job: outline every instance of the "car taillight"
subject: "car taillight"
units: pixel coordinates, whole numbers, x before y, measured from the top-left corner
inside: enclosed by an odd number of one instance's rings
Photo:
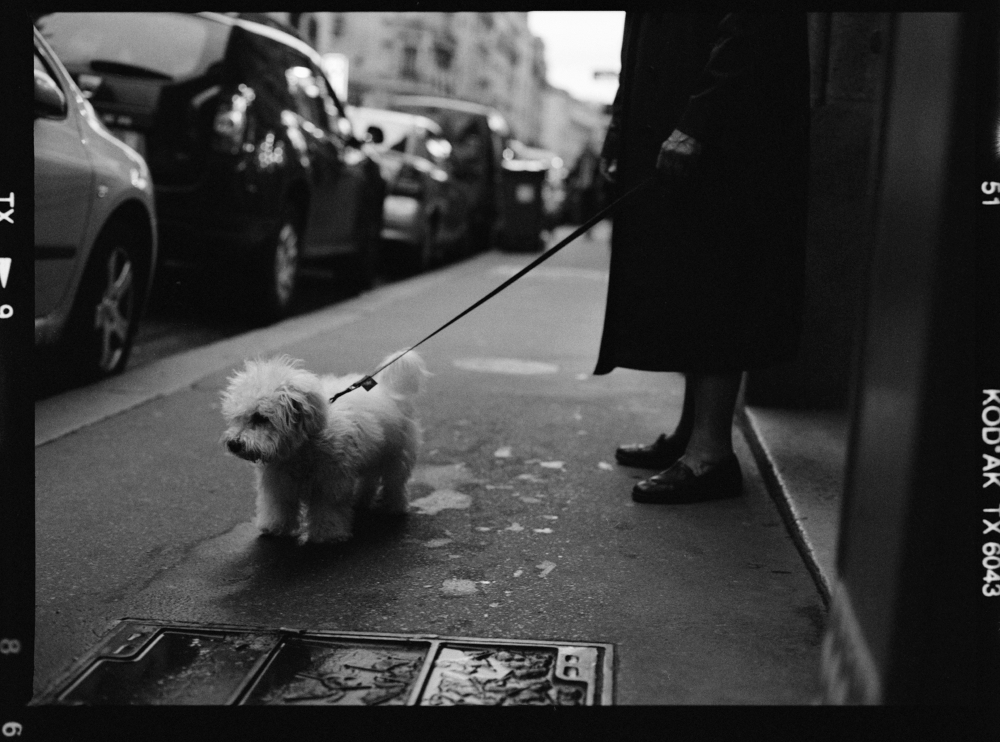
[[[248,109],[255,96],[254,91],[242,83],[236,92],[229,99],[222,102],[216,112],[213,123],[213,149],[229,154],[237,154],[243,146],[247,131],[249,114]]]

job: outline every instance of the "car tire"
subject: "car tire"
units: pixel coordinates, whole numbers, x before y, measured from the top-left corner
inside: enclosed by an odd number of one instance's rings
[[[141,231],[123,222],[107,224],[97,240],[86,268],[66,329],[64,346],[65,360],[76,376],[86,380],[94,380],[121,373],[127,365],[144,300],[145,280],[150,264],[150,246],[148,238],[143,237]]]
[[[474,219],[470,225],[469,234],[469,255],[475,255],[492,249],[496,244],[493,232],[489,224],[484,217],[480,217]]]
[[[376,218],[371,218],[368,225],[359,231],[359,236],[358,252],[354,268],[354,284],[358,291],[367,291],[375,285],[378,274],[382,266],[381,214]]]
[[[260,299],[257,309],[258,318],[270,322],[279,320],[288,316],[298,294],[302,245],[301,210],[292,202],[288,202],[282,209],[277,228],[262,246],[256,259],[255,281]]]

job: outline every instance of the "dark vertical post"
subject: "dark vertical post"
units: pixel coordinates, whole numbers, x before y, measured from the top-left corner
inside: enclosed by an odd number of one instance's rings
[[[884,90],[886,55],[884,40],[891,15],[887,13],[808,13],[811,103],[808,232],[802,344],[796,360],[776,367],[749,372],[746,387],[746,403],[751,406],[845,410],[848,405],[854,364],[854,351],[860,331],[860,309],[871,250],[874,168],[879,156],[879,126]]]
[[[974,628],[979,607],[981,575],[975,573],[981,539],[975,507],[980,497],[979,414],[975,351],[975,218],[981,199],[973,167],[976,95],[984,80],[996,89],[996,55],[984,71],[977,66],[977,34],[993,34],[989,43],[996,47],[996,9],[989,14],[904,13],[893,18],[877,204],[877,225],[852,422],[835,584],[823,660],[824,697],[831,703],[973,704],[980,701],[982,652]]]

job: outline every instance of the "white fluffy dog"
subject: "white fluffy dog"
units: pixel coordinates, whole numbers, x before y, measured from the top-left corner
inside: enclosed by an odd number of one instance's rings
[[[407,511],[406,485],[415,464],[420,433],[410,398],[420,390],[422,379],[428,372],[417,353],[408,352],[374,377],[378,384],[370,390],[360,388],[342,396],[331,406],[329,399],[363,377],[359,374],[340,377],[329,375],[320,377],[301,368],[300,363],[286,356],[246,362],[244,369],[233,375],[222,397],[222,411],[229,426],[222,437],[230,453],[256,464],[256,525],[265,534],[297,536],[299,544],[341,542],[350,539],[355,508],[363,506],[384,513],[402,514]]]

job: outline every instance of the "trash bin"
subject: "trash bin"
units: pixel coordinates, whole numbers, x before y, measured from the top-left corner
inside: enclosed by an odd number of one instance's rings
[[[511,159],[502,161],[501,193],[502,225],[500,236],[501,249],[512,251],[518,250],[535,251],[540,250],[545,246],[542,234],[544,220],[543,187],[548,168],[544,162],[525,159]]]

